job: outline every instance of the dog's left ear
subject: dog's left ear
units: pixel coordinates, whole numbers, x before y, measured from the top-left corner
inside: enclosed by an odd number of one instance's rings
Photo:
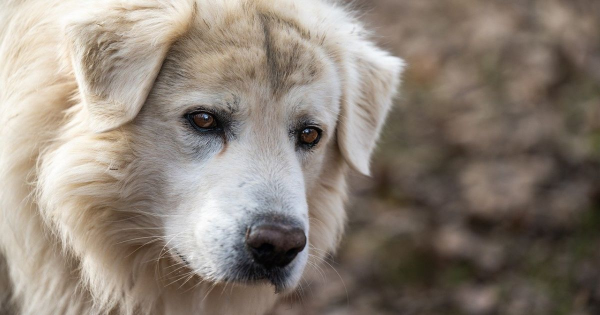
[[[347,77],[343,93],[337,139],[340,150],[347,163],[355,170],[365,175],[369,175],[370,158],[376,144],[382,126],[389,111],[400,80],[400,76],[405,63],[399,58],[391,56],[386,52],[381,50],[368,41],[361,40],[359,44],[355,46],[346,65]]]
[[[83,14],[67,23],[65,28],[71,58],[75,75],[83,101],[88,112],[90,128],[98,133],[114,129],[134,119],[144,103],[152,87],[171,44],[186,31],[192,18],[193,9],[183,7],[191,3],[171,1],[109,1],[98,4],[101,8]]]

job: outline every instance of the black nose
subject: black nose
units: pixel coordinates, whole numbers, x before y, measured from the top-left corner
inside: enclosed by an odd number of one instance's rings
[[[289,264],[304,248],[306,244],[306,237],[302,228],[290,225],[273,223],[264,223],[252,226],[249,230],[246,236],[246,241],[247,247],[251,253],[255,261],[267,268],[278,267],[283,267]]]

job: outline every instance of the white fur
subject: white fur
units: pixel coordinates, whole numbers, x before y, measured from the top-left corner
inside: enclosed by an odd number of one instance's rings
[[[282,294],[291,292],[325,253],[334,251],[343,232],[346,167],[368,174],[369,159],[398,84],[402,61],[373,46],[359,22],[346,9],[324,1],[263,0],[101,1],[8,1],[0,5],[0,312],[24,314],[104,314],[110,312],[126,314],[264,314]],[[268,281],[238,281],[243,275],[235,267],[243,257],[243,233],[256,217],[267,214],[283,215],[297,221],[308,235],[309,244],[288,267],[278,295]],[[183,117],[198,107],[228,113],[232,123],[222,137],[195,132]],[[319,125],[323,131],[321,142],[309,151],[298,148],[292,131],[304,118]]]

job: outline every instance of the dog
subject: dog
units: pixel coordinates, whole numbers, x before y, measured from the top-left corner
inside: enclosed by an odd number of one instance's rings
[[[334,251],[344,230],[346,175],[351,170],[368,175],[370,157],[399,84],[403,61],[377,47],[351,10],[333,2],[314,0],[133,0],[129,1],[7,0],[0,5],[0,314],[265,314],[280,297],[290,293],[325,255]]]

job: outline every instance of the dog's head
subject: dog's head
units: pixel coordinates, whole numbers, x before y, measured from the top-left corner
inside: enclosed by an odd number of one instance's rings
[[[92,150],[96,155],[88,154],[85,163],[99,165],[91,175],[78,175],[57,166],[84,163],[68,156],[67,149],[59,148],[52,158],[63,161],[51,167],[54,181],[70,182],[61,191],[75,199],[76,192],[69,190],[75,180],[92,188],[83,193],[88,203],[83,211],[92,211],[89,204],[101,204],[101,210],[95,209],[93,221],[103,242],[117,246],[108,236],[123,239],[122,244],[146,247],[155,245],[201,278],[214,282],[258,283],[267,281],[280,290],[293,289],[301,278],[310,253],[318,257],[334,249],[343,229],[344,165],[368,174],[369,159],[398,83],[402,62],[377,48],[367,40],[361,26],[342,9],[314,1],[222,1],[176,4],[170,2],[149,4],[139,3],[115,4],[69,23],[67,27],[71,59],[84,107],[71,118],[78,121],[80,143],[67,145],[71,151]],[[82,221],[69,215],[54,214],[54,219],[78,252],[90,251],[93,246],[78,244]],[[116,215],[128,215],[112,228],[105,220]]]

